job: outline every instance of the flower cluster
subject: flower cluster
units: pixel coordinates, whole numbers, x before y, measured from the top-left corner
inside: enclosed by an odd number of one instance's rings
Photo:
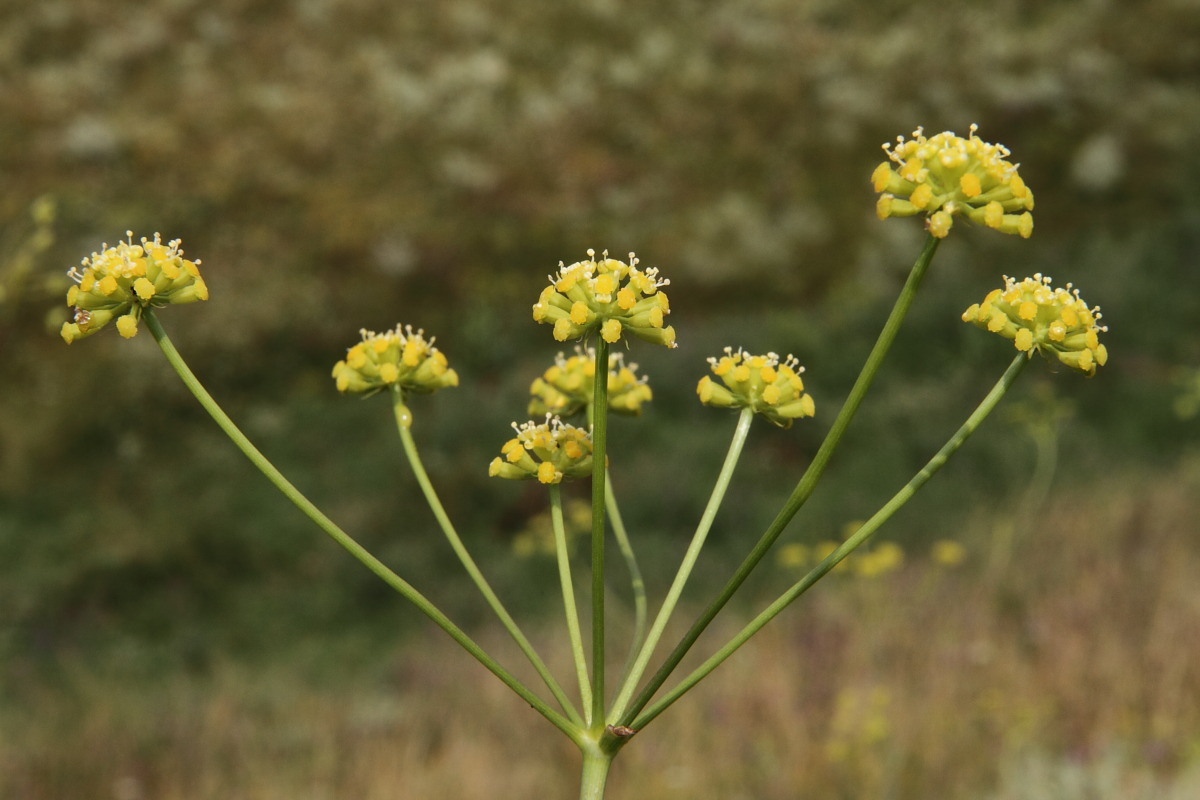
[[[804,386],[800,375],[805,369],[790,355],[781,362],[775,353],[757,356],[748,355],[739,349],[736,353],[728,346],[722,358],[708,358],[713,374],[721,379],[721,384],[706,375],[698,382],[697,391],[701,402],[712,407],[731,408],[748,407],[774,424],[784,428],[790,427],[794,419],[812,416],[816,412],[813,397],[803,392]]]
[[[881,218],[927,214],[927,228],[932,235],[942,239],[949,233],[955,215],[964,215],[971,221],[1005,233],[1029,237],[1033,228],[1033,195],[1018,174],[1018,166],[1005,160],[1010,153],[1004,145],[987,143],[975,135],[978,126],[972,124],[969,137],[965,139],[947,131],[926,139],[921,128],[914,131],[911,141],[899,136],[895,146],[883,144],[889,159],[878,166],[871,177],[874,187],[881,195],[877,203],[877,215]]]
[[[1099,308],[1089,308],[1069,284],[1064,288],[1051,288],[1051,278],[1040,273],[1018,282],[1006,276],[1005,287],[991,291],[981,303],[972,305],[962,314],[962,319],[1012,340],[1018,350],[1031,354],[1036,349],[1048,358],[1054,357],[1064,364],[1090,376],[1107,361],[1107,349],[1099,340],[1099,334],[1108,329],[1098,323],[1101,316]]]
[[[398,326],[394,329],[381,333],[360,330],[362,341],[349,348],[345,359],[333,366],[332,375],[340,392],[371,395],[389,386],[397,386],[406,393],[428,394],[445,387],[458,385],[458,374],[448,367],[447,359],[433,344],[435,337],[425,339],[423,330],[414,331],[411,326]]]
[[[609,258],[606,250],[598,262],[592,249],[587,260],[560,267],[558,274],[550,277],[550,285],[543,290],[537,303],[532,308],[534,320],[553,325],[553,336],[559,341],[584,337],[598,330],[605,342],[616,343],[624,330],[644,340],[669,347],[675,347],[674,327],[664,325],[664,317],[670,311],[667,295],[659,289],[669,284],[668,280],[659,278],[657,269],[641,269],[634,254],[630,254],[628,263]]]
[[[592,443],[590,434],[584,429],[562,423],[560,418],[547,414],[545,422],[537,423],[531,421],[519,426],[512,423],[517,435],[505,443],[501,449],[502,456],[494,458],[489,467],[489,476],[518,480],[536,477],[542,484],[558,484],[565,477],[583,477],[590,474],[592,466]]]
[[[104,243],[102,251],[82,260],[81,267],[72,268],[67,274],[76,283],[68,289],[67,304],[74,307],[72,320],[63,324],[60,335],[68,344],[97,332],[115,319],[118,332],[126,339],[136,335],[144,308],[187,303],[208,299],[208,291],[198,269],[200,262],[183,259],[178,238],[164,244],[157,232],[152,241],[142,238],[139,245],[132,241],[132,231],[127,231],[127,240],[111,247]]]
[[[576,346],[575,355],[567,359],[561,351],[557,356],[554,364],[532,383],[530,390],[532,396],[529,406],[529,413],[534,416],[550,413],[564,417],[569,417],[584,411],[593,400],[595,368],[595,349]],[[629,415],[640,415],[642,404],[652,399],[652,392],[644,377],[637,376],[637,363],[625,364],[623,353],[610,353],[609,358],[609,369],[607,382],[608,406],[611,411]]]

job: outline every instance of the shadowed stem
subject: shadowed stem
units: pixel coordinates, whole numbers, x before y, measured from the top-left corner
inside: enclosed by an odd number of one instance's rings
[[[764,557],[799,509],[807,500],[819,481],[832,455],[861,403],[898,332],[941,240],[929,235],[881,332],[829,433],[790,496],[773,521],[716,598],[694,623],[630,706],[618,724],[628,727],[639,712],[646,706],[708,626]]]
[[[866,541],[935,474],[939,471],[992,411],[1015,381],[1029,359],[1027,354],[1019,353],[985,398],[958,430],[912,479],[850,537],[746,626],[724,646],[670,691],[637,717],[631,727],[639,731],[714,669],[786,607],[800,596],[849,554]]]
[[[635,657],[644,635],[647,615],[647,605],[645,585],[643,577],[620,513],[610,474],[606,471],[607,490],[606,495],[606,507],[612,526],[615,540],[627,566],[629,573],[634,605],[634,626],[631,634],[629,649],[619,682],[624,682],[632,669]]]
[[[332,521],[287,480],[279,471],[248,439],[218,405],[186,364],[164,331],[151,308],[145,308],[143,319],[169,362],[192,393],[221,429],[267,479],[325,533],[441,628],[485,667],[549,721],[583,748],[579,727],[552,708],[500,665],[429,600],[366,550]]]
[[[529,641],[504,606],[484,576],[457,533],[436,492],[424,468],[409,427],[411,417],[405,404],[403,391],[397,384],[392,384],[390,389],[397,428],[405,453],[424,496],[445,536],[465,569],[493,611],[530,662],[564,711],[576,725],[583,726],[583,720]]]

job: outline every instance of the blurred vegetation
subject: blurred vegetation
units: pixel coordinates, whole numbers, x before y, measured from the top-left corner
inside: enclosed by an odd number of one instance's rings
[[[677,352],[633,351],[656,394],[644,420],[613,422],[614,479],[657,596],[689,535],[733,424],[693,400],[704,358],[728,344],[797,354],[819,417],[786,433],[757,430],[696,580],[722,581],[810,458],[857,370],[921,241],[917,222],[875,220],[868,178],[884,142],[923,124],[928,132],[980,123],[983,138],[1010,146],[1038,200],[1032,241],[957,228],[943,247],[885,371],[789,541],[812,548],[873,511],[940,444],[1009,360],[1003,344],[959,322],[959,313],[1010,274],[1049,273],[1104,309],[1111,363],[1091,383],[1034,365],[1012,399],[1067,410],[1049,432],[1016,415],[990,421],[949,468],[884,531],[908,547],[959,534],[980,513],[1000,521],[975,528],[1014,551],[1043,529],[1039,513],[1058,497],[1087,499],[1169,483],[1200,440],[1187,376],[1200,367],[1199,195],[1200,15],[1189,0],[946,3],[796,0],[382,3],[377,0],[48,0],[0,7],[0,589],[0,703],[12,708],[89,669],[120,685],[171,673],[216,680],[230,664],[291,665],[312,681],[345,679],[350,663],[374,664],[406,630],[425,647],[416,615],[318,534],[223,441],[144,335],[128,343],[108,334],[67,348],[58,337],[66,268],[127,230],[182,238],[188,258],[201,258],[213,300],[165,315],[168,329],[197,373],[263,450],[331,516],[470,627],[487,620],[425,513],[392,434],[386,404],[337,398],[327,372],[364,327],[381,330],[405,321],[435,334],[465,386],[414,406],[417,441],[451,514],[517,614],[539,615],[554,569],[513,555],[511,545],[541,510],[539,493],[486,478],[486,465],[523,411],[527,386],[560,348],[528,316],[546,274],[590,248],[631,251],[670,278]],[[1175,533],[1195,553],[1195,507],[1174,517]],[[764,595],[782,583],[777,573],[755,584]]]

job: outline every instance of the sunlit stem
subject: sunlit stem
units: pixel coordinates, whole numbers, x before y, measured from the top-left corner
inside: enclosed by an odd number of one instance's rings
[[[976,409],[955,433],[912,479],[851,536],[800,580],[748,624],[724,646],[683,680],[636,718],[631,727],[639,731],[719,665],[787,606],[794,601],[854,550],[865,542],[935,474],[939,471],[993,410],[1017,378],[1029,359],[1025,353],[1016,356],[1003,375]]]
[[[863,399],[898,332],[941,240],[930,235],[914,264],[897,300],[851,391],[821,446],[790,496],[760,539],[715,599],[696,620],[626,711],[619,724],[629,726],[632,719],[653,697],[704,631],[767,553],[799,509],[806,502],[822,476],[828,463]]]
[[[583,720],[529,641],[502,603],[484,576],[462,541],[444,508],[424,468],[411,432],[411,416],[404,401],[403,390],[394,383],[390,388],[397,428],[404,450],[417,481],[444,535],[465,569],[493,611],[530,662],[567,715],[578,725],[583,726]]]
[[[608,342],[598,335],[595,350],[592,413],[592,443],[593,453],[592,476],[592,522],[591,543],[592,579],[592,666],[593,682],[591,724],[594,733],[604,725],[605,659],[604,569],[606,474],[606,444],[608,413],[607,376],[609,359]]]
[[[624,713],[625,707],[634,691],[674,610],[702,549],[716,514],[723,500],[747,438],[754,415],[753,410],[748,407],[742,409],[723,465],[704,511],[670,589],[629,674],[622,686],[611,712],[612,719],[618,718]]]
[[[552,526],[554,535],[556,554],[569,637],[580,689],[581,704],[590,722],[592,701],[586,658],[581,634],[572,575],[570,567],[568,547],[562,511],[561,491],[558,484],[551,484],[549,488],[550,492]]]
[[[270,482],[325,533],[441,628],[486,668],[577,744],[581,742],[581,732],[578,726],[552,708],[500,665],[429,600],[366,550],[332,521],[287,480],[279,471],[248,439],[218,405],[186,364],[164,331],[151,308],[143,311],[143,319],[169,362],[192,393],[221,429]]]

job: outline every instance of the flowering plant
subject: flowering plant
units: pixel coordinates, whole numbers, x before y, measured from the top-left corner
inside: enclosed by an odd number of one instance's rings
[[[864,366],[820,447],[771,522],[730,577],[652,673],[651,662],[724,499],[755,417],[784,430],[818,411],[798,358],[725,347],[695,387],[702,404],[738,411],[731,442],[691,541],[657,613],[651,619],[632,537],[623,524],[607,459],[607,421],[611,412],[636,416],[653,397],[648,380],[612,346],[644,342],[674,349],[677,331],[664,320],[671,311],[665,289],[671,283],[631,254],[624,261],[588,250],[587,259],[560,266],[531,308],[534,321],[551,326],[555,341],[580,340],[573,357],[562,354],[531,384],[528,411],[535,419],[518,423],[487,469],[491,477],[536,481],[547,488],[567,632],[579,695],[575,699],[562,687],[493,590],[452,523],[424,469],[413,436],[412,399],[458,386],[460,377],[430,337],[406,324],[384,333],[364,332],[331,370],[338,392],[367,396],[386,393],[391,402],[398,436],[424,495],[446,539],[484,599],[544,683],[549,699],[517,678],[404,579],[373,556],[300,493],[244,436],[190,371],[158,321],[156,308],[209,298],[197,261],[184,260],[178,239],[164,244],[159,236],[107,246],[69,273],[76,283],[66,296],[75,313],[61,331],[67,344],[96,333],[113,321],[121,336],[132,337],[143,320],[171,364],[212,417],[265,476],[327,534],[441,628],[577,746],[582,755],[581,799],[602,798],[613,758],[662,713],[869,538],[941,468],[994,409],[1035,351],[1089,377],[1108,361],[1099,309],[1087,306],[1070,284],[1058,289],[1042,274],[1018,281],[1011,278],[961,315],[963,320],[1012,341],[1018,353],[975,410],[916,474],[868,520],[852,527],[843,542],[823,549],[819,562],[685,677],[665,688],[684,657],[773,546],[816,487],[883,362],[940,244],[958,217],[1003,233],[1031,236],[1033,196],[1003,146],[982,141],[973,125],[966,139],[945,131],[927,139],[919,128],[910,139],[883,146],[888,157],[873,173],[879,217],[924,215],[927,238]],[[559,487],[570,479],[591,480],[590,649],[584,645]],[[606,679],[606,543],[610,530],[629,572],[635,622],[624,667],[614,682]]]

